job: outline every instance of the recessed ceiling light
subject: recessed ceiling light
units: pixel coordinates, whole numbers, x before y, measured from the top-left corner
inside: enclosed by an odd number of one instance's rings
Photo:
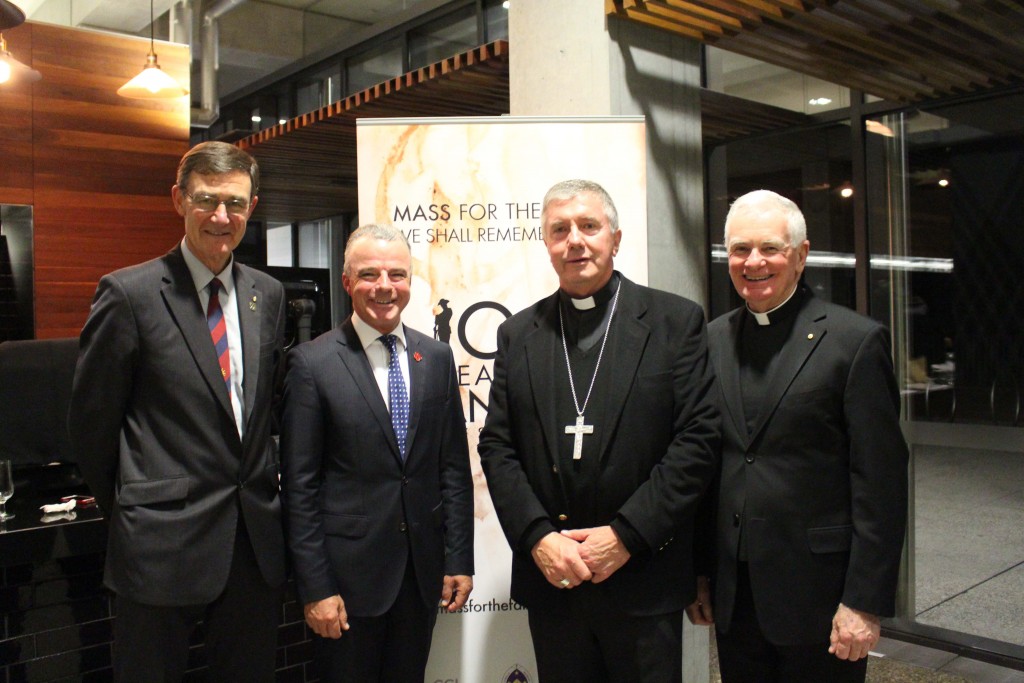
[[[813,98],[808,101],[808,104],[815,106],[822,106],[830,104],[833,101],[829,98],[825,97],[821,97],[817,98]]]

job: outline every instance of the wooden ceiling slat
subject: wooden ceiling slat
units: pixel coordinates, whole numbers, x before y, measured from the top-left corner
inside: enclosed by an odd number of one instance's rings
[[[268,221],[308,221],[356,211],[356,119],[364,117],[501,115],[509,111],[508,78],[508,43],[496,41],[377,84],[316,110],[250,135],[236,143],[257,158],[261,169],[260,199],[253,216]]]
[[[691,2],[687,0],[647,0],[647,5],[654,7],[658,6],[684,13],[697,17],[702,17],[724,27],[728,26],[737,29],[742,28],[741,19],[735,14],[731,14],[698,2]]]
[[[805,74],[899,102],[912,103],[923,99],[981,91],[992,87],[1024,83],[1024,3],[1014,0],[788,0],[608,0],[607,13],[625,20],[637,21]],[[709,29],[709,25],[721,28],[721,33]]]
[[[688,13],[662,3],[652,2],[644,2],[644,10],[653,17],[658,17],[676,23],[693,27],[705,33],[723,33],[726,28],[737,29],[741,27],[740,22],[734,19],[730,21],[725,15],[720,15],[723,21],[719,21],[714,18],[705,18],[693,13]]]
[[[948,36],[945,41],[910,21],[910,17],[891,2],[881,5],[871,0],[847,0],[842,9],[836,8],[871,33],[889,42],[906,46],[908,51],[916,51],[921,59],[929,59],[935,68],[939,68],[948,73],[970,73],[977,83],[983,82],[985,73],[992,74],[994,64],[990,62],[986,64],[975,58],[974,45],[960,41],[951,41]],[[1005,68],[998,71],[1000,76],[1005,76]]]
[[[973,84],[986,83],[985,73],[963,68],[953,71],[943,69],[941,53],[931,51],[917,43],[908,48],[885,37],[871,32],[855,32],[861,27],[840,14],[811,12],[803,15],[777,28],[801,36],[823,36],[829,43],[816,46],[823,53],[827,53],[831,59],[842,62],[849,62],[851,56],[857,59],[859,69],[874,71],[885,67],[887,63],[892,65],[893,71],[913,81],[927,83],[945,91],[967,89]]]
[[[624,7],[619,15],[635,21],[662,29],[668,30],[673,33],[704,42],[706,37],[703,32],[682,24],[652,15],[644,9],[632,7],[628,8]]]

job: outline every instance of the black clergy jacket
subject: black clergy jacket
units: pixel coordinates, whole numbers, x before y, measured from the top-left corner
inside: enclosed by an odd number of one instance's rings
[[[557,382],[568,383],[559,325],[557,291],[504,322],[498,329],[498,347],[486,421],[478,448],[493,503],[513,553],[511,597],[528,608],[565,609],[568,593],[549,585],[529,554],[534,544],[547,533],[564,529],[625,525],[640,542],[629,561],[606,581],[587,588],[604,593],[615,608],[632,615],[660,614],[680,609],[693,600],[692,536],[694,512],[715,471],[719,421],[712,397],[713,381],[708,364],[703,310],[695,303],[671,294],[638,285],[621,276],[622,287],[609,334],[609,347],[600,367],[606,392],[598,403],[601,413],[587,414],[587,424],[595,424],[596,449],[588,443],[584,456],[600,459],[586,507],[572,511],[558,452],[574,439],[564,428],[575,419],[556,410]]]
[[[799,305],[790,335],[781,348],[773,375],[767,378],[758,414],[750,421],[744,412],[740,374],[740,334],[749,313],[744,306],[718,318],[708,326],[711,360],[719,381],[717,397],[722,413],[721,473],[712,498],[717,501],[713,587],[715,626],[724,633],[730,629],[735,598],[738,554],[742,533],[753,596],[763,635],[777,645],[821,643],[828,640],[838,603],[879,616],[892,616],[907,513],[907,449],[899,424],[899,398],[891,360],[888,332],[881,325],[846,308],[817,299],[803,286],[788,305]]]

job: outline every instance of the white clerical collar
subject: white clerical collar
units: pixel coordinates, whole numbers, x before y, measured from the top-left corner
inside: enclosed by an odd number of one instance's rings
[[[596,303],[593,296],[590,296],[580,299],[569,297],[569,299],[575,309],[580,310],[589,310],[596,307]]]
[[[606,283],[592,295],[586,297],[578,298],[574,297],[564,290],[561,290],[562,297],[570,301],[574,309],[581,311],[591,310],[610,301],[617,290],[620,279],[619,275],[616,270]]]
[[[770,316],[788,303],[796,292],[799,287],[794,287],[793,291],[790,294],[782,303],[768,311],[762,313],[751,310],[748,304],[747,306],[747,310],[755,319],[760,326],[767,326],[771,324]]]

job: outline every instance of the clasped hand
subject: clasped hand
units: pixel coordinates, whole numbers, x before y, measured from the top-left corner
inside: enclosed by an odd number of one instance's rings
[[[536,564],[550,584],[558,588],[572,588],[586,581],[597,583],[605,580],[628,561],[630,554],[610,525],[585,529],[565,530],[560,533],[549,533],[537,542],[531,553]]]

